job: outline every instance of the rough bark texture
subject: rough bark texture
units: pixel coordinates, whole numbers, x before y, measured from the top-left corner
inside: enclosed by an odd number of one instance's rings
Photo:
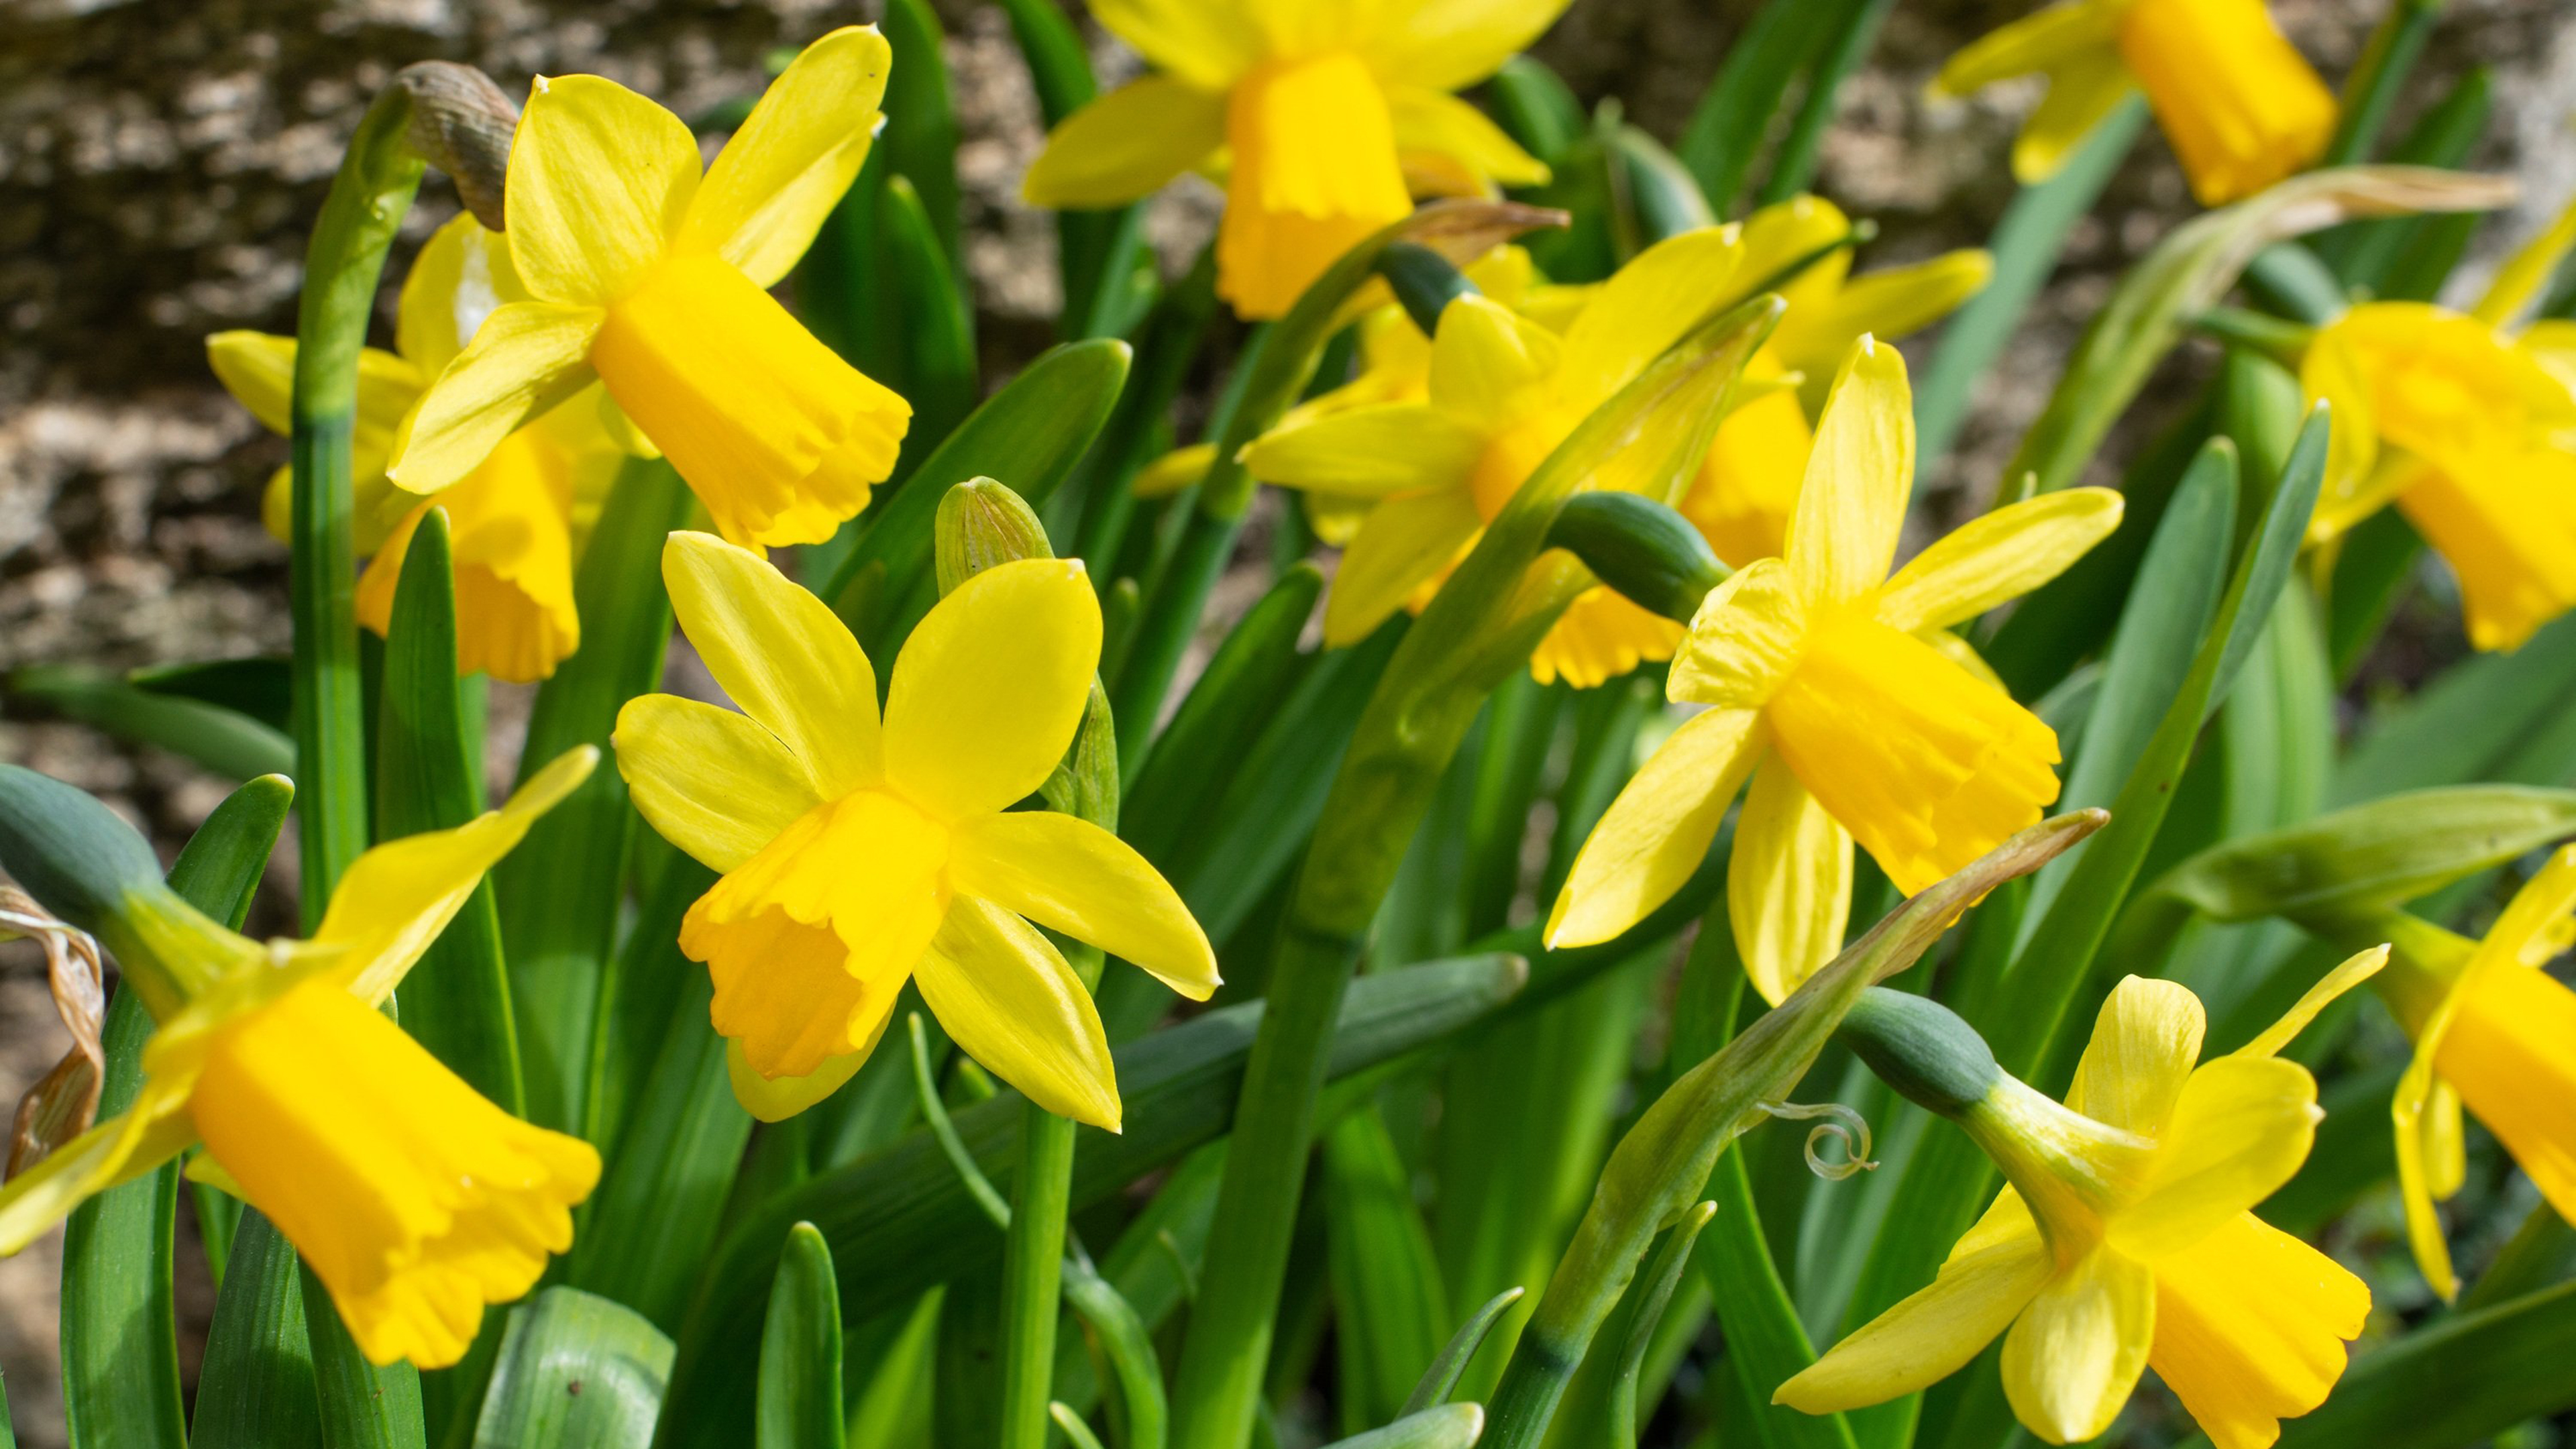
[[[116,666],[284,650],[285,558],[257,524],[259,487],[286,453],[213,385],[202,338],[226,327],[290,330],[305,234],[355,119],[386,75],[418,58],[471,61],[517,95],[533,72],[595,71],[645,90],[686,116],[758,88],[764,56],[877,8],[812,0],[0,0],[0,667],[69,660]],[[2002,157],[2031,88],[2006,87],[1968,104],[1927,106],[1920,90],[1942,56],[2030,6],[2023,0],[1903,0],[1867,68],[1844,89],[1819,188],[1883,228],[1871,259],[1896,262],[1983,240],[2013,190]],[[1039,142],[1036,110],[998,10],[966,0],[942,0],[966,140],[960,155],[988,372],[998,377],[1042,344],[1054,294],[1048,226],[1015,203],[1016,179]],[[2520,174],[2528,194],[2520,213],[2484,233],[2478,258],[2527,233],[2576,186],[2566,100],[2576,93],[2576,28],[2561,0],[2454,0],[2397,123],[2473,62],[2494,66],[2499,109],[2479,164]],[[2076,238],[2063,272],[1981,394],[1956,460],[1934,480],[1952,510],[1980,502],[2078,330],[2123,266],[2192,208],[2160,143],[2150,142]],[[1617,94],[1633,120],[1669,140],[1752,6],[1749,0],[1579,0],[1540,50],[1587,100]],[[219,784],[165,754],[110,747],[87,730],[11,706],[0,726],[0,755],[107,794],[171,849],[220,797]],[[23,1444],[42,1449],[61,1443],[53,1364],[55,1258],[51,1242],[0,1266],[0,1356]],[[0,1101],[10,1100],[62,1049],[29,951],[0,947]],[[2339,81],[2385,0],[2283,0],[2275,7],[2303,49]],[[1202,187],[1166,199],[1157,237],[1176,253],[1205,234],[1214,211]],[[405,233],[414,245],[456,202],[433,181]],[[2129,431],[2151,424],[2162,407],[2152,394]]]

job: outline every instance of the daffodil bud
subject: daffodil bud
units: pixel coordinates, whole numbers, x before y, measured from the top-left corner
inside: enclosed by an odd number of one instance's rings
[[[1436,335],[1440,318],[1450,303],[1462,296],[1480,294],[1480,290],[1465,273],[1436,251],[1412,242],[1399,241],[1389,245],[1381,255],[1376,267],[1418,328],[1427,336]]]
[[[1566,501],[1551,527],[1546,543],[1572,551],[1606,584],[1637,605],[1678,622],[1689,623],[1704,598],[1730,575],[1696,527],[1672,508],[1634,493],[1606,491],[1580,494]]]
[[[2155,894],[2180,901],[2218,921],[2242,921],[2277,915],[2311,923],[2372,915],[2576,833],[2576,791],[2479,784],[2404,793],[2334,812],[2286,830],[2238,839],[2202,852],[2174,868],[2154,887]]]
[[[1042,523],[1018,493],[988,477],[977,477],[955,485],[940,499],[935,526],[935,564],[939,591],[944,597],[969,578],[999,564],[1025,559],[1050,559],[1055,557]]]
[[[1839,1029],[1839,1037],[1887,1085],[1918,1105],[1954,1120],[1987,1100],[2005,1076],[1988,1044],[1962,1017],[1927,997],[1874,986],[1861,994]]]
[[[239,957],[248,943],[184,902],[166,886],[158,860],[146,842],[103,804],[77,788],[21,767],[0,764],[0,866],[52,914],[94,936],[107,946],[157,1018],[167,1018],[218,974],[213,964]]]

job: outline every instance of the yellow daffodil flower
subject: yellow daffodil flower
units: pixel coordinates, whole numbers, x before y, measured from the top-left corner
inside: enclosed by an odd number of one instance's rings
[[[1691,625],[1667,681],[1671,700],[1712,706],[1683,723],[1622,791],[1582,849],[1547,924],[1552,949],[1613,939],[1670,897],[1701,863],[1739,786],[1752,779],[1727,875],[1734,931],[1751,981],[1775,1004],[1838,951],[1848,919],[1855,839],[1908,895],[1950,875],[2038,817],[2059,792],[2054,731],[2011,699],[1945,631],[2051,579],[2118,525],[2123,500],[2109,489],[2067,489],[1993,511],[1932,545],[1889,578],[1914,474],[1911,393],[1899,353],[1864,336],[1844,364],[1827,400],[1781,558],[1756,561],[1710,593]]]
[[[2321,1118],[2313,1076],[2276,1054],[2330,1000],[2380,966],[2384,946],[2344,962],[2266,1033],[2235,1053],[2201,1062],[2205,1012],[2194,994],[2175,983],[2126,977],[2106,1001],[2063,1107],[2009,1076],[1960,1119],[2010,1183],[1951,1253],[1933,1283],[1852,1334],[1777,1389],[1773,1400],[1813,1414],[1856,1408],[1919,1390],[1964,1367],[2000,1334],[2002,1382],[2018,1420],[2038,1438],[2061,1445],[2104,1433],[2151,1366],[2219,1449],[2261,1449],[2278,1438],[2280,1419],[2307,1413],[2326,1399],[2369,1312],[2368,1286],[2322,1253],[2265,1223],[2250,1210],[2297,1173]]]
[[[1562,334],[1486,295],[1461,296],[1444,311],[1430,347],[1420,399],[1366,403],[1287,423],[1256,440],[1242,455],[1247,469],[1263,481],[1370,505],[1340,561],[1325,608],[1324,638],[1336,646],[1362,639],[1399,608],[1421,604],[1538,467],[1584,418],[1718,305],[1737,299],[1756,276],[1736,228],[1723,226],[1676,236],[1643,252],[1609,281],[1585,292]],[[1602,587],[1580,596],[1532,655],[1533,674],[1589,686],[1671,652],[1681,628]]]
[[[2519,891],[2482,940],[2473,943],[2419,922],[2401,935],[2391,969],[2379,981],[2381,993],[2414,1041],[2414,1055],[2393,1099],[2399,1176],[2411,1247],[2432,1286],[2446,1298],[2456,1294],[2457,1283],[2434,1203],[2457,1192],[2465,1172],[2461,1111],[2464,1104],[2498,1138],[2561,1216],[2576,1223],[2576,993],[2540,968],[2576,942],[2576,847],[2564,847]]]
[[[1200,1001],[1219,983],[1212,949],[1176,893],[1143,858],[1105,829],[1067,814],[1009,808],[1037,789],[1068,750],[1084,711],[1102,643],[1098,604],[1079,561],[1020,560],[977,573],[932,607],[897,659],[881,721],[873,665],[830,609],[754,555],[701,533],[673,533],[663,564],[676,619],[740,713],[669,695],[643,695],[621,710],[613,742],[637,807],[663,836],[723,876],[686,914],[679,944],[714,977],[713,1026],[727,1039],[733,1087],[755,1116],[776,1121],[823,1099],[866,1060],[909,978],[961,1049],[1049,1111],[1116,1131],[1122,1118],[1108,1047],[1089,993],[1033,921],[1127,960]]]
[[[498,307],[435,381],[393,446],[392,481],[413,493],[435,494],[462,480],[523,422],[596,379],[635,428],[672,462],[727,538],[752,546],[821,542],[866,505],[872,486],[890,474],[911,408],[818,342],[765,290],[786,275],[861,167],[878,121],[890,51],[873,27],[850,27],[815,41],[772,84],[702,178],[697,144],[684,122],[644,97],[597,76],[539,77],[516,130],[505,183],[509,258],[532,299]]]
[[[1355,0],[1324,6],[1301,0],[1103,0],[1091,14],[1155,65],[1156,71],[1092,103],[1060,123],[1024,180],[1023,194],[1034,206],[1105,208],[1139,200],[1191,169],[1223,166],[1228,196],[1218,240],[1219,290],[1245,318],[1277,318],[1349,246],[1410,212],[1413,198],[1544,182],[1548,169],[1452,92],[1480,81],[1552,25],[1569,0]]]
[[[2514,335],[2506,329],[2576,238],[2576,207],[2501,272],[2486,298],[2468,315],[2421,302],[2363,303],[2318,330],[2301,359],[2301,382],[2310,399],[2328,399],[2335,416],[2325,491],[2310,529],[2310,543],[2327,543],[2392,501],[2451,566],[2459,581],[2468,637],[2481,650],[2512,650],[2576,603],[2576,325],[2548,320]]]
[[[512,433],[463,479],[436,500],[449,514],[458,609],[458,669],[518,683],[542,679],[579,646],[580,631],[573,593],[574,557],[625,455],[612,443],[595,393],[574,398]],[[381,635],[386,630],[407,544],[430,504],[393,486],[384,471],[393,439],[429,385],[495,308],[525,298],[501,239],[461,214],[426,242],[400,293],[395,351],[363,350],[352,451],[357,552],[373,558],[357,585],[358,621]],[[273,431],[288,433],[296,341],[290,337],[232,330],[208,338],[211,367],[232,395]],[[271,533],[285,539],[291,502],[291,470],[281,467],[270,480],[263,511]]]
[[[1834,245],[1851,233],[1852,222],[1837,206],[1817,196],[1800,196],[1756,210],[1742,225],[1750,266],[1784,267],[1813,256],[1813,263],[1777,288],[1786,306],[1777,328],[1746,370],[1748,377],[1766,382],[1798,375],[1798,388],[1767,391],[1732,411],[1717,431],[1704,466],[1675,507],[1698,528],[1720,558],[1737,567],[1779,554],[1813,441],[1813,424],[1838,365],[1862,334],[1886,341],[1907,336],[1943,318],[1983,288],[1993,272],[1991,254],[1971,248],[1853,278],[1851,249]]]
[[[159,1025],[142,1053],[144,1080],[132,1109],[70,1142],[0,1189],[0,1254],[18,1251],[94,1194],[146,1172],[202,1141],[191,1173],[235,1192],[267,1216],[320,1277],[360,1348],[379,1365],[406,1359],[425,1369],[455,1364],[474,1339],[485,1305],[521,1297],[572,1239],[571,1209],[595,1187],[601,1162],[589,1143],[519,1122],[485,1099],[376,1010],[464,904],[487,870],[520,841],[534,820],[588,777],[598,752],[584,746],[543,769],[503,807],[454,830],[424,833],[372,848],[351,865],[311,939],[250,942],[166,894],[139,905],[138,936],[208,984]]]
[[[1988,35],[1951,57],[1934,82],[1935,95],[1963,96],[2002,80],[2039,71],[2047,77],[2047,95],[2022,128],[2012,156],[2016,178],[2029,185],[2053,176],[2111,110],[2142,88],[2202,205],[2212,207],[2252,195],[2317,160],[2330,140],[2338,120],[2338,105],[2319,77],[2279,31],[2263,0],[2065,0]]]

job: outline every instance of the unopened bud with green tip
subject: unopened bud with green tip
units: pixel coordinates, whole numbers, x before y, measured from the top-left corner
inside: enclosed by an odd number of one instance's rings
[[[1605,584],[1638,606],[1681,623],[1689,623],[1708,593],[1731,576],[1695,526],[1669,506],[1638,494],[1605,491],[1577,494],[1561,507],[1547,534],[1546,544],[1572,552]]]
[[[1029,505],[1014,490],[988,477],[977,477],[954,485],[941,498],[936,515],[934,553],[938,589],[944,596],[975,575],[1000,564],[1027,559],[1050,559],[1056,557],[1043,525]]]
[[[166,885],[158,859],[143,838],[98,800],[72,786],[16,765],[0,765],[0,867],[53,915],[97,938],[110,952],[156,1018],[167,1018],[221,974],[220,966],[258,948],[188,904]]]

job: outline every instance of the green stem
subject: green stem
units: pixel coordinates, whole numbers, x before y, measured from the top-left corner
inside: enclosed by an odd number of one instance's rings
[[[1032,1103],[1025,1110],[1020,1163],[1012,1178],[1013,1206],[1005,1241],[1002,1279],[1002,1449],[1046,1449],[1049,1415],[1077,1124]],[[1104,962],[1099,950],[1082,946],[1065,954],[1088,991],[1095,988]]]
[[[2405,79],[2409,75],[2443,9],[2444,0],[2393,0],[2347,81],[2338,126],[2318,166],[2336,166],[2358,163],[2372,150]]]

